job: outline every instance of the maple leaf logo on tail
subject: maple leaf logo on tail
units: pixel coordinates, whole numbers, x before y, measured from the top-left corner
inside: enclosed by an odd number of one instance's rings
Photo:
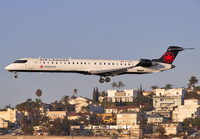
[[[173,53],[169,52],[166,52],[163,57],[163,58],[166,63],[170,63],[170,64],[174,61],[174,57]]]

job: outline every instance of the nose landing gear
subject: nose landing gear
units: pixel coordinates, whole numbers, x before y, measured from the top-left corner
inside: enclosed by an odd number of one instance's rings
[[[14,78],[18,78],[18,74],[19,73],[15,72]]]

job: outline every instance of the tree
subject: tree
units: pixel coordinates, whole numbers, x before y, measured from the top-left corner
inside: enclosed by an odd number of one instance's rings
[[[98,87],[96,87],[96,102],[98,102],[99,94]]]
[[[40,99],[41,94],[42,96],[42,91],[39,89],[37,89],[36,94]]]
[[[73,91],[73,95],[76,96],[77,94],[77,89],[74,89]]]
[[[159,125],[155,131],[163,135],[164,135],[165,131],[166,132],[164,128],[162,127],[164,126]]]
[[[159,87],[157,86],[151,86],[151,88],[154,92],[154,89],[157,89]]]
[[[120,91],[120,88],[126,87],[124,86],[126,85],[121,82],[123,81],[118,81],[118,85],[117,86]]]
[[[198,79],[194,76],[192,76],[189,80],[188,88],[191,89],[191,87],[193,87],[193,91],[195,91],[195,84],[198,83]]]
[[[93,93],[93,102],[96,102],[96,91],[94,86]]]
[[[116,86],[117,88],[117,83],[115,82],[114,82],[111,84],[113,89],[113,91]]]
[[[168,89],[172,89],[172,86],[174,85],[168,84],[163,88]]]

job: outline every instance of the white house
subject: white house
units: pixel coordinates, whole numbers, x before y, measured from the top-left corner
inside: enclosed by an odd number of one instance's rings
[[[107,101],[105,102],[117,102],[115,101],[120,102],[120,101],[125,102],[133,102],[133,101],[137,96],[137,91],[133,89],[126,89],[124,90],[119,90],[121,91],[117,90],[108,90],[107,92],[107,96],[103,97],[101,96],[98,98],[100,102]],[[106,100],[105,99],[106,97]]]
[[[184,100],[184,105],[180,105],[176,108],[174,110],[172,114],[172,121],[175,122],[184,122],[182,121],[186,118],[191,118],[200,117],[200,100],[193,98],[189,99]]]
[[[172,111],[174,107],[179,106],[177,105],[182,105],[184,104],[183,97],[184,99],[184,94],[188,91],[182,88],[178,88],[180,89],[155,89],[154,91],[156,95],[154,95],[152,99],[153,99],[153,106],[156,111],[166,110],[167,111]]]

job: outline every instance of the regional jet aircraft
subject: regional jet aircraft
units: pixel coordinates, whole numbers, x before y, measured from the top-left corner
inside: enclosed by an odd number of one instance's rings
[[[15,78],[19,77],[18,76],[18,72],[58,72],[65,73],[69,72],[74,73],[78,73],[86,75],[95,75],[100,76],[99,82],[104,84],[104,81],[109,82],[110,82],[110,80],[109,76],[113,77],[114,76],[125,74],[142,74],[155,73],[161,71],[163,71],[168,70],[176,67],[172,64],[176,57],[179,52],[184,50],[187,49],[193,49],[191,48],[184,48],[176,46],[170,46],[164,54],[158,59],[154,59],[150,60],[151,59],[129,60],[114,60],[80,59],[74,59],[68,58],[70,59],[50,58],[25,58],[19,59],[14,62],[6,67],[4,68],[10,72],[14,72],[15,74]]]

